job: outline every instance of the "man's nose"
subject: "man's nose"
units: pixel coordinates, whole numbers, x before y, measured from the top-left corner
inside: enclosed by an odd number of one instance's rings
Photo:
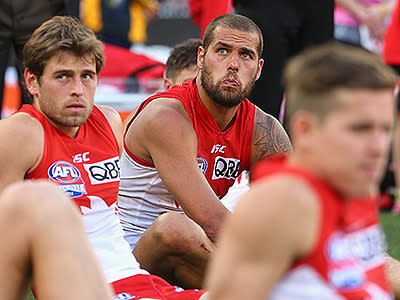
[[[228,70],[236,72],[238,72],[239,68],[239,58],[238,54],[234,53],[231,53],[233,54],[230,56],[229,67],[228,65]]]
[[[73,76],[72,83],[72,89],[71,93],[74,95],[78,96],[82,96],[83,94],[83,84],[81,78],[78,76],[74,77]]]

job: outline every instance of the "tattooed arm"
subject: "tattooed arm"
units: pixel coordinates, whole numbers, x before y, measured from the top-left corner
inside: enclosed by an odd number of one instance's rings
[[[251,165],[260,160],[267,157],[286,152],[291,151],[292,147],[288,136],[286,132],[280,122],[270,115],[264,112],[258,108],[256,108],[254,129],[253,134],[251,154]]]

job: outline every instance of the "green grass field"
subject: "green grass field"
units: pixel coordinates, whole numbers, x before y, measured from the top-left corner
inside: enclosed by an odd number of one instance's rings
[[[388,253],[395,258],[400,259],[400,215],[394,216],[389,212],[383,212],[380,214],[381,218],[381,222],[386,235],[387,240],[388,244]],[[35,300],[35,298],[31,293],[26,300]]]
[[[392,256],[397,259],[400,259],[400,215],[394,216],[389,212],[383,212],[380,214],[381,218],[381,222],[386,235],[386,237],[388,244],[388,253]]]

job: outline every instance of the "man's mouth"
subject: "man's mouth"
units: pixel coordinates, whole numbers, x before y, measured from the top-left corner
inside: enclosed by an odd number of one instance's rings
[[[79,103],[73,103],[69,105],[68,104],[67,108],[73,110],[81,110],[85,108],[85,106],[83,104]]]
[[[233,86],[239,86],[239,85],[238,81],[232,78],[227,78],[222,81],[222,82],[224,85]]]

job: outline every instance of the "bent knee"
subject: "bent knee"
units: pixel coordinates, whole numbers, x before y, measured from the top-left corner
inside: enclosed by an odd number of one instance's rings
[[[182,218],[186,217],[179,213],[173,212],[169,212],[163,214],[156,219],[153,223],[150,228],[152,233],[153,238],[157,239],[157,242],[161,244],[167,248],[174,248],[180,241],[183,237],[182,227],[178,225],[183,222]]]
[[[7,187],[0,196],[0,206],[2,211],[7,213],[9,216],[12,215],[12,219],[16,222],[30,222],[34,219],[45,219],[50,216],[59,215],[56,217],[60,217],[65,214],[70,214],[70,211],[76,211],[70,199],[60,190],[56,186],[45,181],[38,181],[16,183]]]
[[[204,239],[208,239],[201,227],[188,217],[182,214],[174,212],[169,212],[159,216],[152,225],[153,235],[157,240],[161,244],[168,249],[173,250],[178,250],[186,249],[187,251],[194,247],[197,248],[197,245],[204,243]]]

